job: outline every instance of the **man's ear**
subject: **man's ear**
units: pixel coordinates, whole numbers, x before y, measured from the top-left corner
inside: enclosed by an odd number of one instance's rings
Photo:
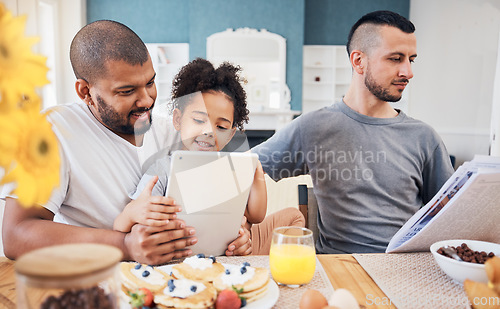
[[[181,119],[182,113],[180,109],[179,108],[175,108],[173,112],[173,123],[174,127],[178,132],[180,129],[181,123]]]
[[[91,104],[91,99],[89,83],[83,79],[77,79],[75,83],[75,89],[78,96],[87,104]]]
[[[350,56],[350,60],[353,70],[359,74],[363,74],[364,70],[363,61],[364,63],[364,53],[358,50],[355,50],[351,52]]]

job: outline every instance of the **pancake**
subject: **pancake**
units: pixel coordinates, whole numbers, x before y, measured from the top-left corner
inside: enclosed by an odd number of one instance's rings
[[[215,257],[211,257],[207,258],[202,255],[197,255],[185,259],[182,263],[174,265],[172,268],[172,275],[177,279],[201,280],[202,281],[212,282],[215,278],[221,275],[224,271],[224,266],[216,261]]]
[[[268,280],[265,285],[255,290],[247,292],[243,292],[239,294],[239,296],[246,298],[248,302],[251,299],[257,299],[261,297],[267,292],[269,280]]]
[[[240,296],[246,298],[247,303],[250,303],[260,299],[267,294],[268,288],[267,283],[266,286],[259,290],[258,289],[258,293],[256,293],[250,296],[245,296],[240,294]]]
[[[124,286],[128,291],[143,287],[148,289],[154,293],[160,291],[166,287],[168,281],[172,277],[158,269],[153,268],[152,266],[144,265],[138,263],[128,262],[120,262],[120,268],[123,287]]]
[[[225,272],[216,278],[213,283],[216,289],[219,291],[226,289],[230,289],[234,286],[238,290],[242,290],[242,296],[246,293],[258,290],[263,288],[267,288],[267,284],[269,280],[269,272],[266,268],[252,267],[247,263],[240,265],[226,265],[226,269]]]
[[[217,297],[217,292],[211,283],[204,281],[195,281],[187,279],[172,279],[166,288],[156,294],[154,299],[155,303],[166,307],[185,308],[212,308]],[[196,286],[196,291],[194,292],[190,289],[194,286]]]

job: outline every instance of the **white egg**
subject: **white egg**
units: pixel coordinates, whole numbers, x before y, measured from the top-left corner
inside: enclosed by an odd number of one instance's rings
[[[328,302],[329,305],[332,306],[338,307],[340,309],[360,309],[359,305],[352,293],[345,289],[336,289],[330,298]]]

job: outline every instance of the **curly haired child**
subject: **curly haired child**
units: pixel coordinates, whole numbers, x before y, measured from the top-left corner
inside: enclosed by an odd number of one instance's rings
[[[199,131],[188,134],[188,130],[181,125],[189,122],[189,108],[190,96],[200,92],[208,109],[212,109],[211,98],[215,99],[218,95],[220,101],[224,101],[224,96],[232,102],[234,107],[233,126],[243,130],[243,122],[248,122],[248,110],[246,106],[246,95],[241,85],[242,80],[238,76],[240,69],[228,63],[223,63],[215,70],[209,61],[197,59],[182,69],[173,82],[173,102],[172,106],[174,118],[174,126],[180,131],[183,145],[185,149],[198,150],[221,150],[233,136],[234,131],[229,135],[218,130],[218,144],[204,144],[205,139],[199,138]],[[258,255],[269,255],[273,228],[280,226],[305,226],[305,219],[301,212],[295,207],[287,207],[269,215],[259,224],[254,224],[261,221],[260,214],[255,218],[248,212],[249,208],[245,214],[249,221],[244,223],[252,236],[248,239],[249,247],[240,246],[240,238],[228,246],[231,250],[226,251],[226,255],[232,255],[234,247],[243,249],[237,253],[245,255],[250,253]],[[266,203],[267,199],[263,174],[259,163],[252,190],[249,198],[248,207],[261,203]],[[261,206],[260,210],[265,212],[266,207]],[[261,186],[259,191],[256,186]],[[216,128],[211,132],[217,132]],[[212,125],[216,124],[213,119]],[[220,103],[219,107],[224,106]]]
[[[226,62],[215,68],[209,61],[199,58],[194,60],[182,68],[173,80],[171,107],[172,111],[174,128],[179,131],[182,142],[181,149],[195,151],[220,151],[233,137],[237,129],[243,130],[243,124],[248,122],[248,111],[246,101],[246,94],[241,84],[242,80],[239,75],[240,68]],[[168,176],[164,171],[169,169],[170,161],[169,156],[164,156],[153,164],[142,178],[132,200],[115,220],[113,229],[125,232],[129,231],[135,223],[152,226],[161,226],[176,218],[175,212],[180,211],[180,207],[174,204],[173,200],[164,196],[166,191]],[[256,170],[245,213],[246,220],[252,224],[260,223],[265,218],[267,207],[267,198],[265,180],[260,161]],[[246,249],[237,253],[244,255],[251,253],[252,247],[235,241],[229,245],[226,254],[231,255],[240,245]],[[143,204],[145,199],[148,207],[138,206]],[[244,232],[240,229],[240,238]]]

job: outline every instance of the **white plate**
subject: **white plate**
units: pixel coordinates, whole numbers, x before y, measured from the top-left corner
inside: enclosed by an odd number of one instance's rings
[[[249,309],[267,309],[272,308],[277,301],[279,297],[279,288],[277,284],[276,284],[274,280],[270,279],[268,285],[268,290],[266,294],[260,299],[256,301],[252,302],[248,304],[244,307],[242,308]]]
[[[253,302],[249,303],[243,308],[248,309],[267,309],[272,308],[279,298],[279,288],[273,279],[270,279],[268,285],[268,289],[266,294],[260,299]],[[128,303],[128,299],[123,299],[127,297],[124,292],[120,299],[121,303],[120,308],[123,309],[129,309],[131,308]],[[167,265],[155,267],[163,271],[169,275],[174,264],[169,264],[171,265]],[[222,263],[223,266],[230,265],[228,264]]]

